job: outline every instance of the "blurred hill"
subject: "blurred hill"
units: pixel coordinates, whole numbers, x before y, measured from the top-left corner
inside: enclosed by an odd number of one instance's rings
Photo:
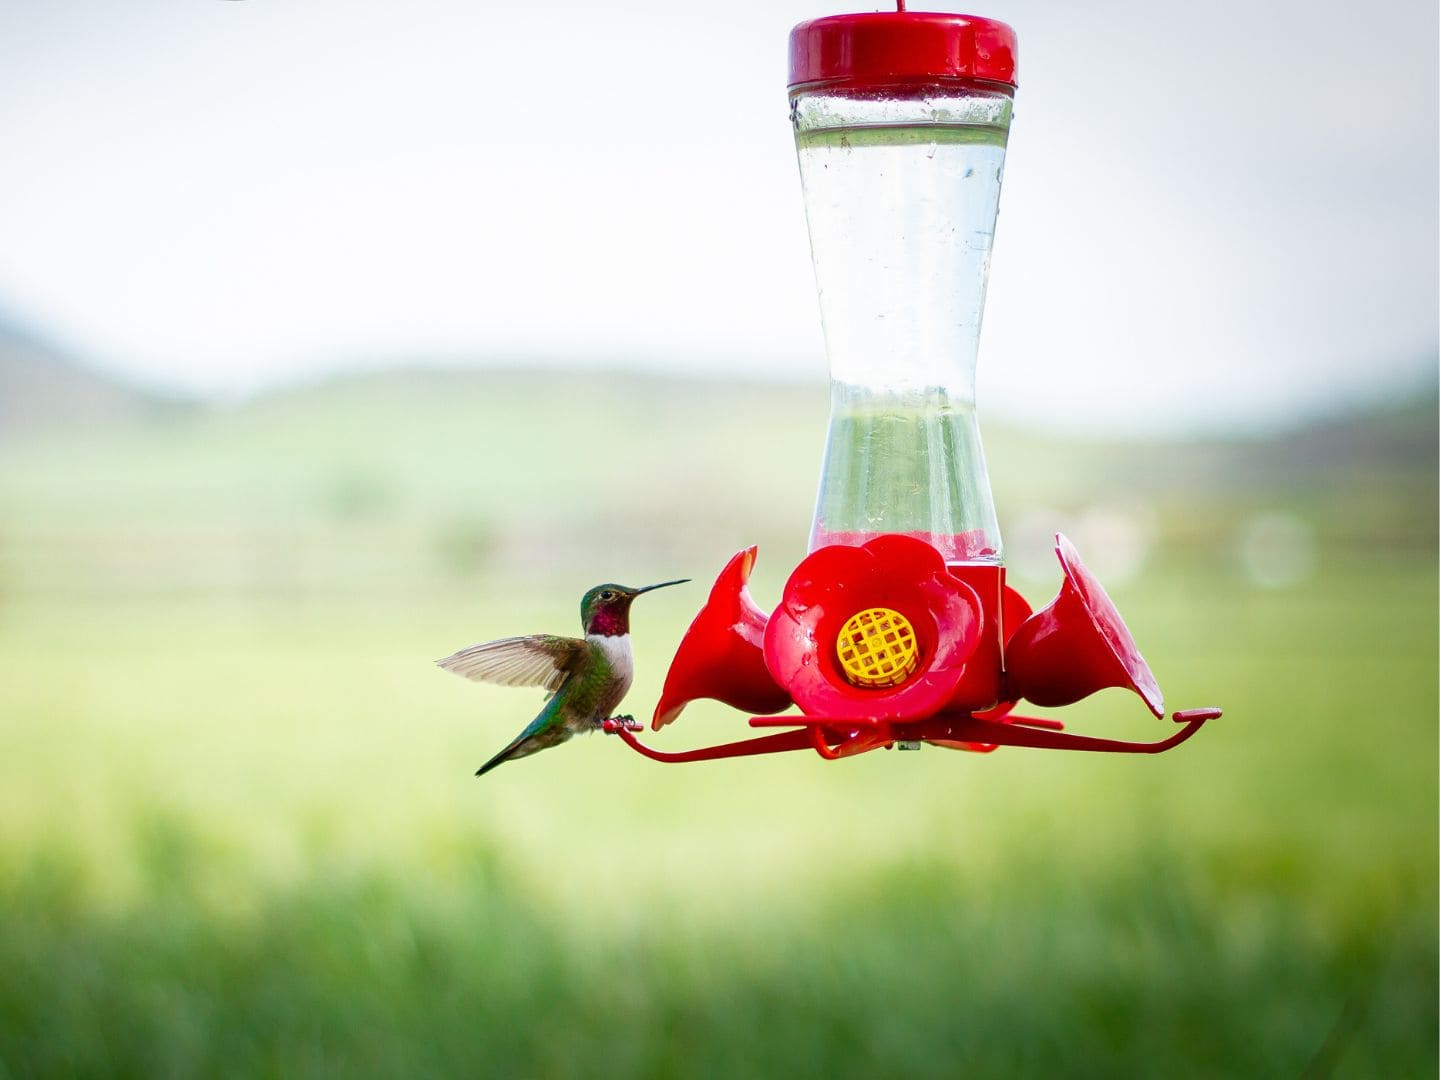
[[[1003,510],[1007,494],[1064,508],[1095,500],[1140,500],[1163,514],[1170,543],[1215,550],[1237,517],[1277,510],[1304,517],[1325,540],[1354,554],[1392,550],[1432,550],[1436,547],[1437,477],[1440,473],[1440,394],[1433,382],[1404,395],[1324,416],[1267,435],[1167,442],[1022,442],[1027,465],[1020,476],[996,477],[996,497]]]
[[[684,380],[615,372],[543,370],[405,370],[351,376],[268,394],[237,405],[173,408],[95,377],[13,334],[10,361],[0,365],[0,416],[19,415],[0,444],[0,584],[10,592],[177,588],[289,595],[315,590],[442,588],[484,577],[537,578],[578,566],[691,574],[751,542],[762,545],[761,576],[793,564],[804,551],[829,402],[824,387]],[[1408,400],[1324,420],[1265,438],[1151,444],[1059,440],[985,420],[986,453],[1013,568],[1050,575],[1049,537],[1056,528],[1101,537],[1094,546],[1205,560],[1227,559],[1248,519],[1279,512],[1344,551],[1431,550],[1435,547],[1437,410],[1434,387]],[[1112,578],[1130,571],[1101,561],[1096,571]]]
[[[1213,501],[1259,505],[1280,497],[1308,511],[1323,534],[1347,542],[1356,553],[1436,549],[1438,448],[1439,443],[1437,391],[1433,384],[1411,396],[1320,419],[1270,438],[1219,442],[1214,447],[1196,446],[1190,467],[1209,461],[1208,475],[1199,478]],[[1170,464],[1178,469],[1185,467],[1172,456]]]
[[[131,423],[151,419],[173,407],[173,403],[92,370],[0,308],[0,443],[27,433],[94,424]]]

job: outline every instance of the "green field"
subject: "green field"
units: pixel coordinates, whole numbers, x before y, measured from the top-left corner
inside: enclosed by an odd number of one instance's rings
[[[475,779],[471,773],[535,713],[541,692],[474,686],[435,670],[430,660],[488,636],[576,629],[576,600],[596,580],[698,579],[636,603],[637,675],[628,708],[647,714],[679,637],[726,557],[744,542],[762,544],[755,593],[768,606],[802,552],[825,409],[813,391],[515,376],[363,379],[217,412],[198,410],[84,431],[38,431],[0,445],[0,1075],[925,1076],[1434,1076],[1437,1062],[1436,598],[1434,402],[1268,441],[1138,447],[1035,443],[998,427],[988,444],[1003,529],[1023,520],[1082,521],[1093,506],[1149,524],[1145,565],[1112,590],[1175,708],[1222,704],[1227,714],[1174,753],[1147,759],[1024,751],[879,753],[831,764],[809,754],[691,766],[659,766],[598,735]],[[1261,588],[1235,556],[1247,521],[1279,512],[1313,530],[1312,571]],[[1134,698],[1112,689],[1062,713],[1074,731],[1145,739],[1166,731]],[[696,706],[656,742],[678,747],[738,737],[741,721],[722,707]],[[1058,575],[1031,571],[1018,582],[1034,602],[1049,599]]]

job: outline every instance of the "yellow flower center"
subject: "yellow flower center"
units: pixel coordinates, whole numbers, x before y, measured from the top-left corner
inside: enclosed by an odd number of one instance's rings
[[[911,623],[899,612],[886,608],[871,608],[857,613],[846,622],[836,641],[837,655],[846,679],[854,685],[866,688],[885,688],[899,685],[913,673],[918,663],[919,649]]]

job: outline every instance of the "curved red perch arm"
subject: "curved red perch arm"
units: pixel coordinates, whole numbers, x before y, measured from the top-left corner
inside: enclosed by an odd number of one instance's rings
[[[921,738],[945,738],[998,745],[1076,751],[1157,754],[1181,744],[1195,734],[1205,722],[1222,714],[1219,708],[1206,708],[1173,713],[1172,720],[1184,726],[1166,739],[1148,742],[1109,739],[1073,734],[1049,728],[1030,718],[1012,716],[1002,725],[966,718],[955,721],[935,721],[931,723],[949,727],[953,735],[922,735]]]
[[[668,763],[683,763],[775,753],[812,748],[811,735],[806,727],[776,734],[687,751],[675,752],[660,751],[643,743],[625,725],[606,720],[604,730],[608,733],[617,735],[635,751],[653,760]]]
[[[800,715],[754,717],[749,720],[752,727],[790,727],[790,731],[682,752],[662,752],[644,744],[622,724],[605,723],[605,731],[618,735],[635,751],[660,762],[681,763],[812,749],[828,760],[855,755],[902,741],[943,741],[1091,752],[1158,754],[1189,740],[1207,721],[1223,715],[1220,708],[1204,708],[1175,712],[1171,718],[1183,727],[1166,739],[1150,742],[1116,740],[1071,734],[1060,730],[1057,720],[1009,716],[1004,723],[959,716],[908,723],[894,723],[861,718],[817,718]]]

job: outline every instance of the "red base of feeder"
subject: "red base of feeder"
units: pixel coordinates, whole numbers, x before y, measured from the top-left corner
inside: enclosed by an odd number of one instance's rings
[[[1066,733],[1060,721],[1015,715],[1010,711],[1021,697],[1043,707],[1070,704],[1108,686],[1134,690],[1158,717],[1166,715],[1158,685],[1115,607],[1067,539],[1056,534],[1056,551],[1066,578],[1056,599],[1039,614],[1004,584],[1003,567],[947,566],[940,551],[918,537],[885,533],[855,545],[826,545],[813,550],[788,578],[780,605],[768,617],[748,597],[747,580],[757,552],[751,547],[732,558],[681,643],[654,716],[657,731],[694,698],[712,697],[751,714],[750,727],[786,729],[777,733],[688,751],[664,752],[645,745],[625,726],[607,722],[605,730],[618,735],[636,751],[657,761],[679,763],[811,749],[828,760],[922,742],[970,752],[990,752],[1001,746],[1112,753],[1161,753],[1185,742],[1221,709],[1195,709],[1172,714],[1181,728],[1158,742],[1133,742]],[[907,649],[911,667],[895,682],[866,683],[879,669],[880,659],[858,655],[862,639],[851,625],[858,615],[894,620],[878,655],[893,666]],[[795,704],[799,714],[756,716]]]
[[[668,763],[684,763],[812,749],[829,761],[907,742],[928,742],[938,745],[966,744],[966,748],[989,750],[999,746],[1114,753],[1158,754],[1185,742],[1207,721],[1223,715],[1219,707],[1177,711],[1171,718],[1183,727],[1164,741],[1137,742],[1068,734],[1060,721],[1010,715],[1001,721],[983,720],[967,715],[937,717],[917,722],[891,722],[862,718],[811,717],[800,715],[751,717],[749,723],[754,728],[785,727],[792,730],[688,751],[666,752],[647,746],[621,723],[606,720],[604,731],[617,735],[635,751],[651,759]]]

